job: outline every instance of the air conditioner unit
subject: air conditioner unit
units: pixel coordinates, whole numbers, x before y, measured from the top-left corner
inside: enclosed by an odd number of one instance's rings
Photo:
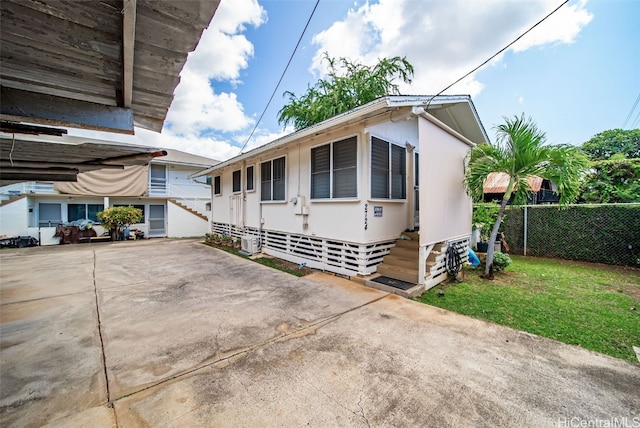
[[[241,239],[241,252],[251,255],[256,253],[259,251],[258,246],[258,238],[251,236],[243,236]]]

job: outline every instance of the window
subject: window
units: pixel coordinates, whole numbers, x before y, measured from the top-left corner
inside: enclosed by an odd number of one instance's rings
[[[275,159],[261,163],[261,201],[285,201],[285,191],[286,169],[285,157]]]
[[[146,219],[145,212],[145,205],[140,205],[122,204],[116,204],[112,205],[115,207],[120,206],[131,206],[135,208],[140,209],[142,213],[142,217],[139,223],[137,224],[141,224],[145,223],[145,217]]]
[[[252,165],[253,166],[248,166],[246,169],[246,179],[245,181],[246,185],[246,189],[247,191],[251,191],[255,190],[254,183],[254,166]]]
[[[222,194],[221,189],[221,176],[215,176],[214,179],[214,195],[220,195]]]
[[[350,138],[311,149],[311,199],[334,198],[353,198],[357,197],[357,137]]]
[[[211,185],[212,183],[212,177],[210,176],[206,176],[205,178],[205,182],[207,185]]]
[[[39,220],[38,227],[54,227],[62,224],[61,209],[61,203],[39,203]]]
[[[240,192],[241,190],[241,170],[237,170],[232,172],[232,180],[233,192]]]
[[[371,137],[371,197],[385,199],[406,199],[406,149],[375,137]]]
[[[67,204],[67,210],[68,216],[67,218],[69,222],[80,220],[89,220],[98,223],[97,213],[105,208],[103,204]]]

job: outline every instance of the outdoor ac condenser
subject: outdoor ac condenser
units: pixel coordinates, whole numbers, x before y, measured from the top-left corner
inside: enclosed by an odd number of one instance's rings
[[[243,253],[250,254],[254,254],[258,252],[258,239],[257,237],[249,236],[243,236],[241,239],[241,250]]]

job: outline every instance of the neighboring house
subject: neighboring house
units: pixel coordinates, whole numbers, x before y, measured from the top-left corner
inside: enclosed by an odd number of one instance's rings
[[[347,275],[369,276],[377,271],[385,276],[429,287],[446,278],[444,250],[453,243],[466,261],[466,246],[470,238],[472,204],[463,187],[465,158],[472,145],[489,140],[469,96],[387,96],[289,135],[200,172],[197,176],[209,175],[212,180],[211,232],[244,238],[245,250],[255,251],[257,244],[262,252],[311,267]],[[396,243],[404,232],[419,229],[419,233],[409,233]]]
[[[536,176],[530,176],[527,180],[531,190],[527,203],[531,205],[542,204],[554,204],[559,202],[559,196],[556,184],[546,179]],[[509,177],[506,173],[495,172],[489,174],[483,185],[484,198],[484,202],[501,202],[508,185]],[[512,203],[513,195],[508,203]]]
[[[128,205],[143,209],[142,223],[131,226],[142,231],[145,237],[187,237],[202,236],[209,230],[210,196],[210,186],[204,181],[191,178],[194,173],[216,164],[216,160],[190,154],[175,150],[167,149],[167,156],[155,158],[147,165],[126,167],[122,169],[104,169],[80,173],[77,182],[29,182],[12,184],[0,188],[0,235],[15,236],[32,236],[39,239],[42,245],[58,244],[60,239],[54,237],[56,226],[79,220],[91,220],[99,223],[96,214],[106,207]],[[96,230],[99,236],[105,231],[97,224]]]

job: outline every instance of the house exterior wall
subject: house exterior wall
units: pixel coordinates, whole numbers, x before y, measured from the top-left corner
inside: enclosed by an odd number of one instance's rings
[[[193,215],[184,209],[172,203],[167,203],[167,217],[172,220],[167,224],[167,236],[173,238],[202,237],[208,230],[209,225],[208,221]]]
[[[211,214],[206,207],[211,201],[210,186],[199,183],[188,177],[203,168],[195,166],[166,164],[167,180],[166,192],[162,195],[134,197],[121,197],[113,196],[107,197],[107,206],[122,205],[143,205],[145,209],[145,222],[130,226],[144,232],[145,237],[149,237],[149,204],[165,206],[165,233],[157,236],[166,236],[171,238],[202,236],[209,231],[209,222],[167,201],[167,197],[174,199],[205,215]],[[86,196],[62,194],[54,191],[52,183],[47,187],[41,184],[38,188],[34,183],[23,183],[19,185],[6,186],[1,193],[15,192],[29,194],[25,198],[17,200],[0,207],[0,235],[15,236],[33,236],[41,240],[42,245],[51,245],[59,243],[58,239],[53,237],[56,227],[39,227],[39,204],[47,203],[60,204],[60,219],[62,223],[68,222],[68,204],[104,204],[105,196]],[[100,226],[95,227],[99,236],[104,231]]]
[[[28,198],[21,198],[23,199],[16,200],[1,207],[0,208],[0,235],[13,236],[27,236],[28,218],[26,214],[28,211]]]
[[[322,238],[328,238],[357,243],[368,243],[397,238],[409,225],[407,219],[408,200],[371,199],[370,139],[373,135],[404,147],[409,143],[417,147],[417,120],[397,124],[381,123],[353,125],[339,130],[310,138],[277,151],[272,151],[238,162],[212,174],[221,176],[221,194],[216,195],[212,186],[212,209],[211,222],[216,223],[226,223],[240,227],[260,228],[262,218],[262,229]],[[357,136],[357,169],[358,191],[357,197],[346,199],[311,199],[311,149],[353,136]],[[286,198],[280,202],[261,202],[260,183],[260,163],[282,156],[286,156]],[[244,191],[246,166],[254,165],[255,191]],[[241,170],[243,191],[234,193],[232,179],[234,171]],[[377,218],[374,214],[374,207],[382,207],[382,216]],[[409,175],[407,175],[407,199],[410,194]]]
[[[445,130],[424,118],[419,118],[419,125],[421,154],[420,159],[420,245],[427,245],[471,234],[472,200],[467,196],[464,186],[464,162],[470,147]]]

